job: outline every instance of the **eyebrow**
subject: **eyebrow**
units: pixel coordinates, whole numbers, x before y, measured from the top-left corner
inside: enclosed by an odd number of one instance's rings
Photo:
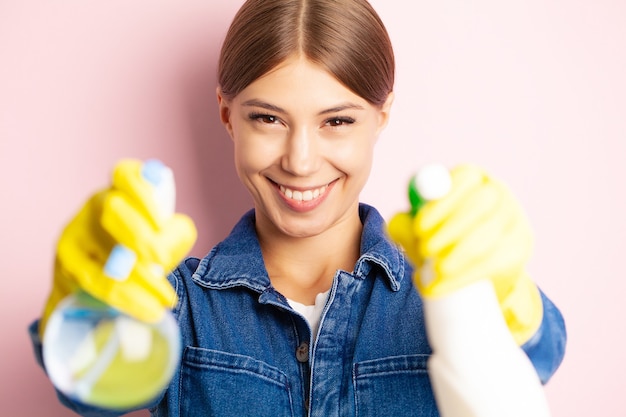
[[[275,112],[283,113],[287,113],[283,109],[279,107],[263,101],[255,99],[251,99],[241,104],[244,106],[251,107],[258,107]]]
[[[287,113],[285,110],[278,106],[256,99],[252,99],[242,103],[243,106],[254,107],[259,107],[270,111],[284,114]],[[320,111],[317,115],[322,115],[339,112],[345,110],[353,109],[358,110],[362,110],[365,108],[358,104],[347,102],[348,103],[343,103],[333,107]]]

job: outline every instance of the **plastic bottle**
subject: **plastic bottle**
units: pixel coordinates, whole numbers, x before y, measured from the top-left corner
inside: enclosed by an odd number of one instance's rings
[[[541,382],[529,358],[515,342],[506,325],[491,282],[486,279],[464,287],[446,296],[436,298],[424,297],[423,304],[428,339],[433,352],[428,362],[428,371],[441,417],[549,417],[550,413]],[[447,194],[451,185],[450,175],[444,166],[434,164],[423,167],[410,182],[409,193],[414,215],[425,201],[441,198]],[[426,280],[431,279],[432,274],[425,273]]]
[[[177,367],[181,349],[180,333],[177,323],[168,310],[162,320],[155,324],[139,321],[97,300],[84,292],[77,292],[63,300],[51,315],[43,338],[43,357],[47,372],[54,385],[67,396],[83,403],[110,409],[120,409],[138,406],[152,399],[166,387]],[[154,196],[157,200],[161,216],[171,215],[174,211],[175,190],[172,171],[157,160],[149,160],[142,165],[142,176],[154,186]],[[133,252],[121,245],[113,247],[104,269],[106,274],[114,279],[125,279],[132,269],[136,257]]]

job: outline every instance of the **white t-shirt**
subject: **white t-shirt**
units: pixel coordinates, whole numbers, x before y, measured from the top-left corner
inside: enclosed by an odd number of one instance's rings
[[[330,290],[323,293],[320,293],[316,296],[314,305],[306,305],[289,299],[287,300],[290,306],[307,320],[311,328],[313,340],[316,339],[320,321],[322,312],[328,298]]]

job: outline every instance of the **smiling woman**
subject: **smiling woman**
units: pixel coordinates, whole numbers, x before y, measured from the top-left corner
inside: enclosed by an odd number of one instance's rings
[[[222,120],[235,145],[235,164],[240,178],[254,198],[257,231],[259,235],[265,263],[275,288],[288,298],[304,303],[311,303],[318,293],[329,289],[336,269],[351,270],[359,256],[359,242],[362,226],[358,213],[359,195],[369,176],[376,140],[387,122],[392,100],[391,92],[383,106],[373,105],[347,88],[323,68],[300,54],[288,58],[271,71],[254,81],[232,99],[226,99],[218,87],[218,98]],[[307,256],[295,262],[297,253],[318,255],[314,257]],[[352,241],[346,240],[347,235],[355,237]]]
[[[487,278],[498,285],[498,307],[507,319],[508,329],[545,383],[557,369],[563,356],[565,332],[560,310],[531,282],[526,272],[530,233],[521,209],[506,189],[476,166],[453,169],[450,196],[427,203],[415,217],[400,215],[394,229],[411,258],[388,236],[386,224],[376,209],[359,201],[368,178],[378,137],[388,122],[393,99],[394,59],[387,31],[367,0],[247,0],[236,16],[226,37],[220,57],[217,96],[219,116],[234,145],[235,169],[252,197],[254,207],[240,219],[228,236],[203,258],[185,258],[166,279],[151,279],[156,269],[139,266],[156,264],[167,268],[183,258],[181,243],[192,231],[187,218],[178,215],[178,224],[155,222],[145,184],[133,176],[136,170],[117,170],[113,187],[100,192],[81,211],[80,219],[88,226],[65,229],[62,241],[80,252],[87,242],[105,256],[118,235],[124,237],[139,260],[126,281],[115,282],[92,265],[88,272],[72,257],[58,256],[53,288],[42,320],[30,328],[37,351],[41,348],[35,334],[45,332],[45,320],[61,294],[90,285],[103,301],[133,316],[139,298],[155,315],[171,307],[180,327],[183,348],[177,372],[163,393],[140,407],[150,408],[155,415],[182,416],[342,416],[351,415],[438,416],[438,412],[426,367],[430,352],[422,309],[422,297],[467,284],[475,277]],[[60,394],[65,405],[86,416],[116,416],[128,411],[97,409]],[[436,278],[422,295],[416,288],[424,255],[433,259]],[[112,195],[125,202],[126,217],[109,204]],[[119,222],[101,222],[102,212]],[[480,204],[484,195],[494,204]]]

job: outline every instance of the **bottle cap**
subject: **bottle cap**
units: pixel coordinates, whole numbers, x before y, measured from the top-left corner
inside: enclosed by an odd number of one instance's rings
[[[415,215],[426,202],[439,199],[447,195],[451,188],[452,184],[450,173],[444,165],[437,163],[433,163],[422,166],[417,173],[410,180],[408,192],[411,205],[411,214]]]

